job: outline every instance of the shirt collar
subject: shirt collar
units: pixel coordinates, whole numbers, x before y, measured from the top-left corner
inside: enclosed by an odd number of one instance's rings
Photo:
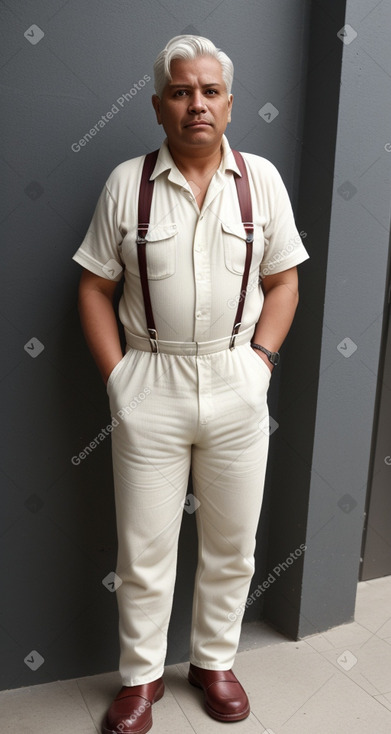
[[[154,169],[149,180],[153,180],[168,169],[169,171],[169,179],[181,184],[183,181],[183,177],[177,168],[174,162],[168,147],[167,137],[161,145]],[[240,171],[237,165],[233,154],[225,134],[222,137],[222,159],[218,170],[220,174],[228,171],[232,171],[241,176]]]

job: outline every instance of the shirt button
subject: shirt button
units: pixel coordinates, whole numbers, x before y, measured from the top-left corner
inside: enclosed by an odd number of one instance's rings
[[[204,215],[201,215],[199,218],[200,222],[202,219],[203,221]]]
[[[196,314],[196,319],[201,319],[203,315],[201,311],[198,311]]]

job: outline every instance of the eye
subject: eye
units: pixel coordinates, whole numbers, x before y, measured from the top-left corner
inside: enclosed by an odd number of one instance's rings
[[[208,89],[207,91],[206,89],[206,94],[210,95],[211,96],[216,95],[218,94],[218,90],[214,89]]]
[[[177,90],[174,94],[174,97],[182,97],[189,93],[184,89],[179,89],[181,90]]]

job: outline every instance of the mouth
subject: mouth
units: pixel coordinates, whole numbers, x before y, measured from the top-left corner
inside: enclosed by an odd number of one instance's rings
[[[185,125],[186,128],[191,127],[202,127],[211,126],[211,123],[201,120],[197,121],[194,121]]]

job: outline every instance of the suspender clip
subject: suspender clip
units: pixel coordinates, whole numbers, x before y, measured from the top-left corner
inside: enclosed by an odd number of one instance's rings
[[[246,235],[246,243],[252,243],[254,239],[254,227],[253,222],[243,222],[243,225],[245,229]]]
[[[158,346],[158,336],[157,331],[156,329],[148,328],[149,336],[150,338],[151,352],[156,354],[159,351]]]
[[[232,351],[235,347],[235,341],[241,325],[241,322],[239,322],[235,324],[233,329],[229,346],[229,349]]]

